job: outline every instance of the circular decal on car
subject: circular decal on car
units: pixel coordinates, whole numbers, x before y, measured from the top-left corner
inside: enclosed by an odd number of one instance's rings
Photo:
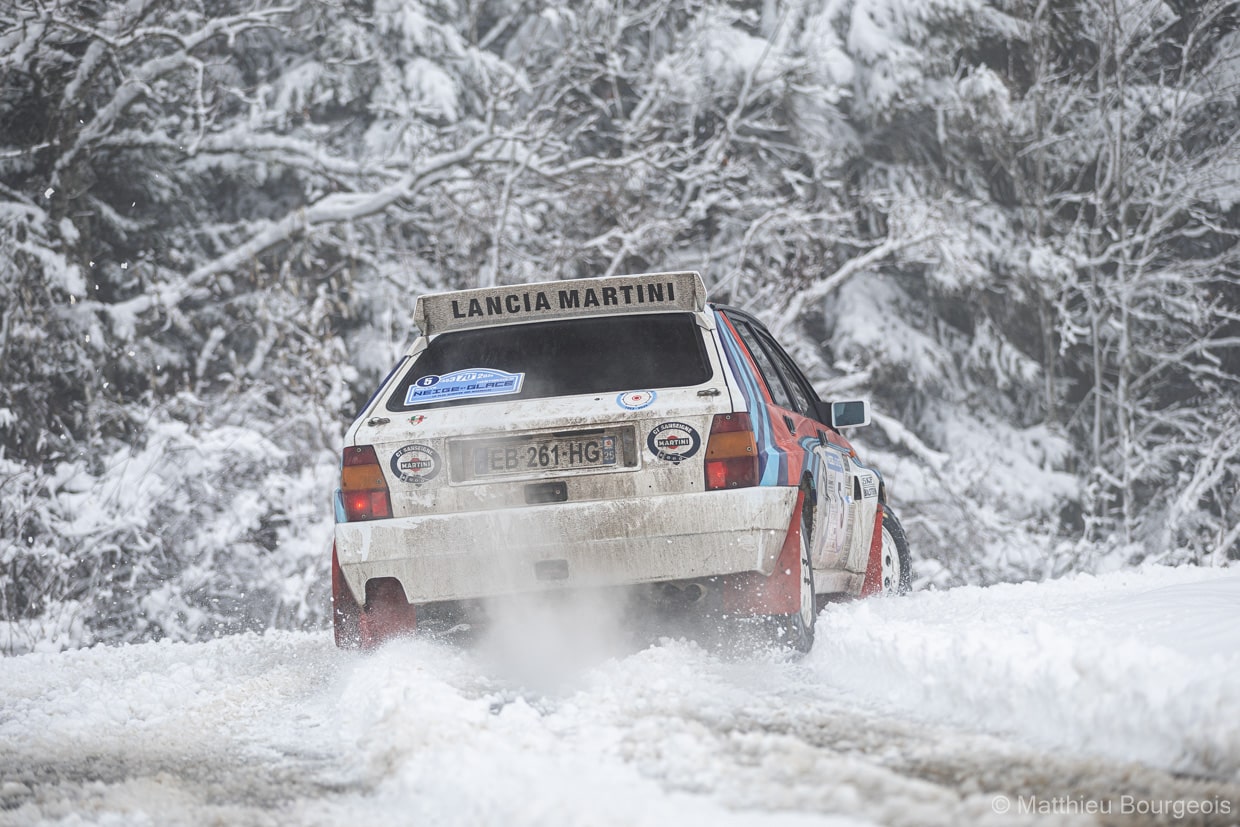
[[[436,451],[428,446],[413,444],[398,449],[392,457],[390,465],[393,471],[402,482],[414,484],[424,484],[438,475],[440,467],[440,458]]]
[[[619,406],[627,410],[634,411],[645,409],[651,405],[655,401],[657,394],[653,391],[634,391],[617,394],[616,401]]]
[[[648,448],[658,459],[678,463],[695,455],[700,448],[701,442],[698,432],[692,426],[679,422],[666,422],[658,425],[650,431],[647,441]]]

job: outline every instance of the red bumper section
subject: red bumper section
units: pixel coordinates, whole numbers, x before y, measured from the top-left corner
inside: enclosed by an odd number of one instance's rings
[[[801,569],[800,541],[802,505],[805,492],[801,492],[793,511],[790,525],[773,572],[768,577],[757,572],[747,572],[721,577],[723,602],[722,609],[727,614],[737,616],[786,615],[798,613],[800,607]]]
[[[882,564],[882,530],[884,509],[881,502],[877,505],[875,521],[866,572],[861,591],[860,597],[865,598],[881,593],[883,581]]]

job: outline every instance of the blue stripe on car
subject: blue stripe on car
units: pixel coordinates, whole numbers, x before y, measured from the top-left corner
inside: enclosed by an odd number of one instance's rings
[[[748,368],[748,364],[731,334],[731,330],[716,312],[720,337],[724,344],[726,355],[734,373],[740,381],[741,389],[754,424],[759,448],[760,470],[760,485],[767,486],[779,485],[787,476],[786,459],[774,441],[771,429],[771,423],[763,396],[755,378]]]
[[[821,461],[819,455],[815,449],[819,445],[819,440],[814,437],[803,437],[799,441],[806,458],[805,466],[803,470],[803,474],[808,474],[812,480],[817,480],[819,476],[818,471],[818,467]]]

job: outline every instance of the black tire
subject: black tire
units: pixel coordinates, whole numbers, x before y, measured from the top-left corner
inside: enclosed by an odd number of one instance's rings
[[[897,516],[885,503],[883,509],[882,536],[882,575],[883,579],[881,593],[885,595],[902,595],[911,591],[913,575],[909,545],[906,534]]]
[[[791,616],[789,627],[791,648],[800,653],[808,653],[812,648],[814,642],[817,611],[814,577],[810,552],[811,527],[803,518],[801,530],[801,610]]]

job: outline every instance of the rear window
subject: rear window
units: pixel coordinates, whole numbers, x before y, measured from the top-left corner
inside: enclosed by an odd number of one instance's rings
[[[434,338],[405,374],[385,405],[392,412],[463,404],[700,385],[712,376],[701,330],[692,313],[658,314],[584,318],[447,332]]]

